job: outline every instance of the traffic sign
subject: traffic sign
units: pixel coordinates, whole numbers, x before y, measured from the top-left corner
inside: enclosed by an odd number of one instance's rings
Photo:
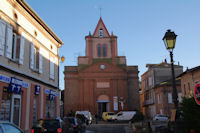
[[[194,93],[194,97],[197,104],[200,105],[200,84],[196,84],[195,86]]]

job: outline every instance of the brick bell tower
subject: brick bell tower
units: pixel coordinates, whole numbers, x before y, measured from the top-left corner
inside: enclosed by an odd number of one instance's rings
[[[115,64],[116,64],[117,50],[117,36],[114,36],[113,33],[110,35],[101,17],[100,18],[97,25],[95,30],[92,36],[90,32],[89,35],[85,37],[86,43],[86,57],[88,57],[88,64],[92,64],[93,63],[93,59],[112,59],[112,63]]]

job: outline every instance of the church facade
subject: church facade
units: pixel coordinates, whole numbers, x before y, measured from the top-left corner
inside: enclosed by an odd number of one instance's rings
[[[109,33],[101,17],[93,34],[89,33],[89,35],[85,37],[86,43],[86,50],[85,56],[78,56],[78,66],[65,66],[64,74],[65,76],[64,105],[64,114],[67,115],[70,111],[87,110],[94,114],[98,113],[100,116],[104,112],[118,112],[124,110],[139,110],[139,97],[138,66],[127,66],[125,56],[118,56],[117,47],[117,36],[113,35],[113,33],[109,34]]]

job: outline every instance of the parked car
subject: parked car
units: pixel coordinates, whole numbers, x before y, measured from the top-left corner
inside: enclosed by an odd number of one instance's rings
[[[86,128],[87,118],[82,114],[77,114],[76,117],[79,125],[81,129],[81,130],[85,130]]]
[[[24,133],[22,129],[21,129],[17,126],[14,124],[10,122],[4,121],[0,121],[0,133]]]
[[[74,117],[64,117],[63,120],[64,121],[66,126],[67,126],[67,131],[65,132],[70,133],[76,133],[84,131],[85,129],[79,121],[78,123],[78,119]]]
[[[115,115],[113,117],[114,120],[121,121],[130,121],[136,113],[136,111],[121,111],[119,112]]]
[[[41,119],[39,120],[35,123],[34,124],[32,128],[31,133],[62,133],[66,132],[67,128],[66,130],[66,126],[62,126],[64,125],[64,122],[60,119]]]
[[[110,121],[114,120],[115,113],[113,112],[103,112],[102,117],[103,120],[106,121]]]
[[[156,114],[153,119],[154,120],[164,121],[168,121],[168,119],[169,119],[167,115],[157,114]]]
[[[75,115],[79,114],[83,114],[87,119],[86,122],[87,124],[91,124],[92,122],[92,116],[90,112],[88,111],[76,111]]]

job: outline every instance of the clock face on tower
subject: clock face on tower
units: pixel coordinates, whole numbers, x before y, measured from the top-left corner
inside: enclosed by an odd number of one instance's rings
[[[100,69],[105,69],[105,65],[100,65]]]

